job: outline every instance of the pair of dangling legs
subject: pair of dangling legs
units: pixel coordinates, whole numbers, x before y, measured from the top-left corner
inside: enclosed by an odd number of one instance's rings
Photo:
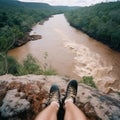
[[[64,120],[87,120],[87,119],[84,113],[74,104],[76,95],[77,95],[77,87],[78,85],[76,80],[71,80],[68,85],[67,88],[65,96],[63,105],[64,105],[63,107],[65,111]],[[39,113],[35,120],[57,120],[57,114],[61,104],[60,103],[60,94],[58,86],[54,85],[52,87],[51,85],[49,100],[49,104],[43,111]]]

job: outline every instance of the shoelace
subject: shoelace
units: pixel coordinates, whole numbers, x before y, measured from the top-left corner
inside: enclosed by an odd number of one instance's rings
[[[52,92],[50,95],[50,100],[53,101],[59,102],[57,92]]]
[[[68,90],[67,94],[67,98],[72,98],[70,97],[75,98],[76,96],[76,91],[73,87],[69,87]]]

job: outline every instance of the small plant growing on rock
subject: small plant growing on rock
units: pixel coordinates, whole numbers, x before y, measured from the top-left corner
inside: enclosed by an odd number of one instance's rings
[[[81,82],[85,84],[94,88],[97,88],[97,85],[96,87],[94,80],[93,82],[93,77],[91,76],[84,76],[83,75],[82,80]]]

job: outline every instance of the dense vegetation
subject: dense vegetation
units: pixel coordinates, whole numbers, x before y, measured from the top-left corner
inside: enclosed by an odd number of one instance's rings
[[[79,9],[68,12],[65,14],[67,18],[71,25],[85,32],[89,35],[101,41],[109,46],[114,49],[120,51],[120,3],[119,1],[117,2],[103,3],[88,7],[79,8]]]
[[[13,39],[14,41],[14,45],[16,45],[18,40],[23,39],[21,40],[25,40],[25,33],[29,32],[33,24],[44,19],[48,17],[54,13],[54,9],[50,6],[47,4],[23,3],[17,1],[9,0],[1,0],[0,3],[0,51],[4,51],[9,45],[13,43]]]
[[[25,60],[24,60],[22,64],[18,63],[13,57],[9,56],[7,56],[7,62],[8,60],[7,64],[7,68],[5,68],[5,64],[4,66],[5,63],[3,58],[3,61],[1,56],[0,59],[1,59],[0,62],[1,60],[0,65],[0,69],[1,67],[0,71],[0,75],[2,75],[6,73],[6,71],[8,72],[7,73],[15,75],[24,75],[29,74],[44,75],[55,75],[57,74],[55,70],[49,65],[47,63],[47,58],[46,56],[45,61],[46,61],[42,66],[38,64],[37,60],[30,55],[29,54]],[[6,70],[4,69],[8,69]]]
[[[32,26],[38,22],[42,21],[54,14],[60,13],[67,10],[69,8],[67,7],[53,7],[47,4],[43,3],[28,3],[20,2],[16,0],[0,0],[0,62],[1,74],[8,73],[10,73],[9,66],[9,62],[13,61],[11,57],[10,59],[7,55],[8,50],[16,46],[18,46],[18,42],[27,42],[27,34],[31,29]],[[14,65],[18,66],[16,62],[14,61],[15,64]],[[12,67],[11,70],[12,72]]]

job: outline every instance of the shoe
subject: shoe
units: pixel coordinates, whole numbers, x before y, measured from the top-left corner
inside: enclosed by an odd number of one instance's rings
[[[48,101],[48,105],[52,102],[54,101],[55,102],[59,104],[60,106],[60,91],[58,86],[56,85],[52,85],[50,89],[49,100]]]
[[[67,88],[65,96],[64,101],[70,99],[74,100],[73,101],[74,104],[75,102],[76,97],[77,93],[78,83],[76,80],[71,80],[68,85]]]

